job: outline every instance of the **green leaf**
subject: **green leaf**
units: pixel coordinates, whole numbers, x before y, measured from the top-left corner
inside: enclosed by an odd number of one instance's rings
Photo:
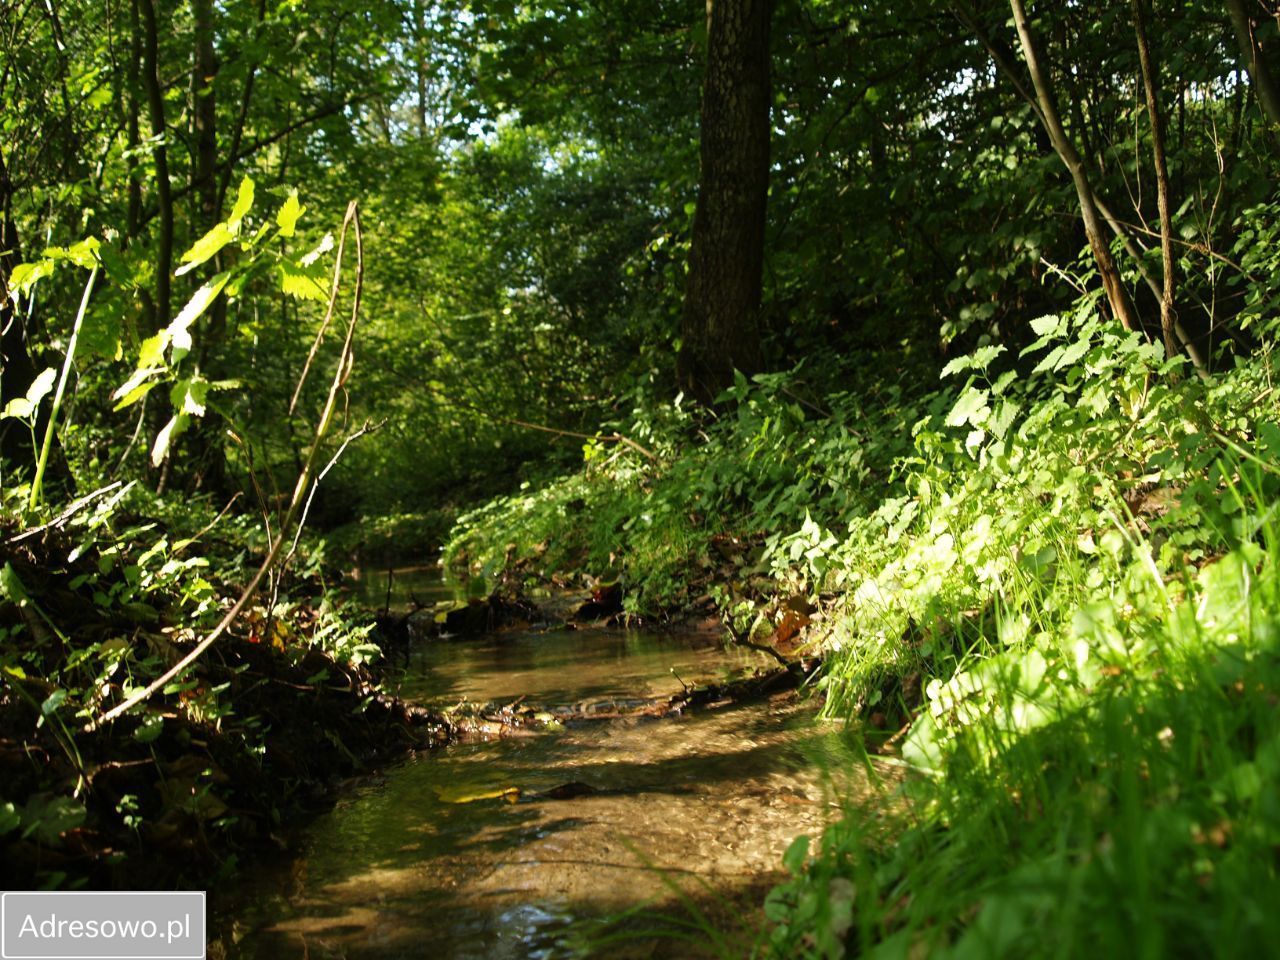
[[[50,260],[66,260],[86,269],[91,269],[97,266],[99,262],[98,253],[100,246],[100,241],[93,237],[89,237],[69,247],[49,247],[45,249],[44,256]]]
[[[54,367],[44,369],[33,381],[26,392],[26,400],[33,408],[37,407],[42,399],[52,391],[57,377],[57,372]]]
[[[246,175],[239,184],[237,198],[227,222],[232,230],[238,232],[241,222],[251,208],[254,199],[255,189],[254,181]]]
[[[174,274],[178,276],[183,275],[212,258],[224,247],[234,239],[234,235],[227,223],[219,223],[210,230],[187,251],[181,258],[183,265]]]
[[[971,386],[964,391],[946,418],[946,425],[955,427],[962,426],[967,422],[976,427],[981,426],[991,411],[987,403],[988,395],[986,391]]]
[[[171,390],[170,396],[173,407],[181,413],[193,416],[200,417],[204,415],[206,411],[205,401],[211,385],[206,381],[195,378],[178,381]]]
[[[806,835],[800,835],[791,842],[783,856],[783,863],[786,869],[794,875],[798,876],[801,872],[808,856],[810,837]]]
[[[192,342],[189,330],[191,324],[205,312],[226,285],[231,275],[228,270],[216,275],[209,281],[200,287],[165,331],[173,347],[173,362],[177,362],[191,350]]]
[[[132,381],[138,377],[148,378],[161,371],[153,368],[135,371],[134,377],[117,391],[113,396],[121,395],[119,399],[113,408],[113,413],[123,410],[137,402],[147,395],[159,383],[154,380],[144,379],[136,383]]]
[[[18,814],[14,803],[10,802],[0,803],[0,836],[7,834],[17,828],[21,822],[21,818]]]
[[[0,419],[5,419],[12,418],[24,420],[28,420],[31,416],[35,408],[24,398],[16,398],[8,402],[0,414]]]
[[[163,733],[164,725],[164,718],[157,714],[150,714],[143,719],[138,727],[133,732],[134,739],[140,743],[149,743],[154,741]]]
[[[86,816],[86,810],[83,805],[69,797],[53,796],[47,793],[37,793],[30,797],[21,814],[22,821],[28,825],[22,836],[35,838],[38,843],[49,845],[56,843],[63,834],[82,825]]]
[[[1033,319],[1029,324],[1038,337],[1047,337],[1056,335],[1060,332],[1064,325],[1063,319],[1059,316],[1050,314]]]
[[[280,285],[282,292],[297,299],[306,300],[325,301],[329,298],[327,291],[311,273],[287,260],[281,260],[278,265],[280,274]]]
[[[41,712],[43,716],[48,716],[54,713],[58,708],[67,698],[67,691],[64,689],[56,689],[41,703]]]
[[[153,466],[158,466],[165,459],[174,440],[184,432],[189,423],[189,414],[179,413],[170,419],[157,435],[151,454],[151,462]]]
[[[1076,362],[1083,357],[1090,347],[1090,342],[1086,339],[1071,342],[1063,349],[1054,366],[1054,370],[1060,370]]]
[[[0,596],[18,606],[22,606],[29,601],[29,595],[24,585],[13,568],[11,563],[6,562],[3,568],[0,568]]]
[[[56,267],[55,261],[49,259],[45,259],[34,263],[22,263],[14,267],[9,277],[8,284],[12,294],[27,294],[36,283],[52,275]]]
[[[328,252],[334,248],[335,244],[334,238],[332,233],[327,233],[317,245],[300,260],[303,267],[311,267],[323,254]]]
[[[297,222],[304,208],[299,202],[296,190],[291,192],[277,214],[276,222],[280,229],[280,234],[285,237],[290,237],[294,236]]]
[[[1006,352],[1007,348],[1002,345],[993,345],[980,348],[972,354],[972,368],[985,371],[992,361],[1003,352]]]
[[[140,364],[126,382],[119,387],[112,395],[112,399],[119,400],[114,409],[118,411],[127,407],[141,399],[156,384],[147,382],[157,374],[163,372],[163,368],[154,366],[145,367]]]

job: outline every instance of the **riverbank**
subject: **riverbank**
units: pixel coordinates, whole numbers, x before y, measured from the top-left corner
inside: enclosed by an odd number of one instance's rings
[[[626,613],[660,617],[710,597],[734,635],[785,657],[822,654],[825,713],[860,724],[870,744],[907,765],[908,817],[887,818],[851,803],[841,824],[799,842],[788,862],[793,879],[770,895],[768,948],[781,957],[888,951],[1034,956],[1074,943],[1070,953],[1185,950],[1226,957],[1275,942],[1277,810],[1266,800],[1280,783],[1275,717],[1276,503],[1280,498],[1280,414],[1269,353],[1243,358],[1212,381],[1177,372],[1143,337],[1102,324],[1087,300],[1072,313],[1033,322],[1038,339],[1017,359],[992,346],[950,362],[937,389],[860,367],[832,390],[794,373],[742,381],[725,395],[715,418],[696,422],[677,406],[645,411],[619,432],[644,436],[646,452],[590,449],[582,471],[493,502],[461,518],[445,554],[453,564],[524,585],[585,575],[624,583]]]
[[[194,667],[136,710],[105,724],[96,718],[168,667],[230,607],[260,554],[261,538],[247,518],[221,517],[129,491],[129,495],[86,509],[35,533],[11,523],[3,532],[3,687],[0,693],[0,849],[10,887],[106,889],[206,887],[234,874],[242,861],[282,845],[283,824],[331,798],[334,784],[387,759],[452,737],[450,721],[383,693],[371,618],[330,590],[314,546],[306,547],[268,593],[258,598]]]

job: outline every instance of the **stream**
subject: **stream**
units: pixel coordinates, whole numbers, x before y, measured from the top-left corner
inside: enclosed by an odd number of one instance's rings
[[[252,958],[516,958],[570,956],[585,921],[651,902],[653,911],[681,914],[673,883],[711,917],[731,926],[759,917],[763,895],[780,877],[781,854],[799,833],[817,834],[839,811],[841,798],[868,789],[857,748],[837,726],[817,724],[810,707],[792,693],[769,700],[695,712],[674,719],[579,722],[558,730],[423,752],[350,785],[331,809],[305,827],[293,861],[262,867],[244,877],[244,903],[211,954]],[[442,708],[462,700],[536,703],[547,708],[619,698],[659,697],[768,662],[724,650],[712,634],[596,628],[494,634],[477,639],[420,643],[398,683],[401,696]],[[690,955],[687,945],[638,937],[601,952],[609,957]],[[408,571],[395,578],[424,601],[449,594],[429,568],[415,591]],[[387,580],[370,577],[367,597],[381,607]]]

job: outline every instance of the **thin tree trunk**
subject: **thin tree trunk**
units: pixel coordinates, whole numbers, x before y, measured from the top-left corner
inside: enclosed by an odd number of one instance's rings
[[[192,0],[191,5],[194,27],[194,48],[192,86],[192,120],[195,154],[192,172],[192,188],[198,201],[200,230],[208,230],[219,221],[217,186],[217,163],[216,96],[213,84],[218,70],[218,65],[214,44],[214,19],[213,0]]]
[[[1013,52],[985,30],[972,9],[962,0],[953,0],[953,7],[959,18],[975,35],[991,57],[997,68],[1007,79],[1021,98],[1026,102],[1039,121],[1041,131],[1047,131],[1047,124],[1034,95],[1026,86],[1013,64]],[[1122,222],[1110,210],[1101,196],[1094,194],[1095,204],[1114,234],[1122,243],[1144,281],[1158,300],[1162,295],[1161,286],[1154,280],[1146,266],[1142,250]],[[1204,357],[1180,321],[1175,318],[1175,332],[1200,375],[1204,377],[1208,375]],[[1045,149],[1052,148],[1052,142],[1041,146]]]
[[[1138,329],[1139,325],[1133,306],[1110,252],[1083,162],[1063,127],[1048,74],[1043,68],[1029,24],[1023,0],[1010,0],[1013,16],[1042,117],[1054,148],[1067,168],[1075,186],[1086,234],[1113,313],[1126,330]]]
[[[171,284],[174,237],[174,213],[166,144],[167,128],[161,83],[159,76],[158,31],[153,0],[137,0],[143,28],[143,83],[148,99],[152,135],[156,140],[154,151],[156,183],[160,225],[156,254],[156,307],[158,324],[167,324],[172,317],[171,306]]]
[[[1153,160],[1155,169],[1162,253],[1163,279],[1161,301],[1161,330],[1167,357],[1173,358],[1177,351],[1174,329],[1176,319],[1175,306],[1176,266],[1173,252],[1172,221],[1169,180],[1165,152],[1165,128],[1159,100],[1159,75],[1152,58],[1146,24],[1145,0],[1131,0],[1134,25],[1144,86],[1145,98],[1151,126]]]
[[[771,88],[769,40],[772,0],[708,0],[708,53],[701,101],[700,183],[691,241],[688,282],[684,301],[677,372],[683,390],[706,403],[733,382],[734,369],[754,373],[761,364],[759,324],[769,166]]]
[[[1280,147],[1280,91],[1270,71],[1260,44],[1257,39],[1253,22],[1247,12],[1244,0],[1225,0],[1237,40],[1242,60],[1248,71],[1267,126],[1276,144]]]
[[[221,212],[237,161],[251,105],[258,65],[256,61],[250,64],[243,91],[237,121],[231,132],[231,138],[226,161],[223,165],[217,188],[216,207]],[[261,28],[266,16],[266,0],[259,0],[255,30]]]
[[[126,132],[129,158],[128,165],[126,239],[130,241],[136,238],[141,225],[142,209],[142,197],[140,177],[138,172],[137,153],[141,142],[139,119],[140,108],[138,94],[141,84],[140,71],[141,47],[138,0],[130,0],[130,35],[127,74]]]

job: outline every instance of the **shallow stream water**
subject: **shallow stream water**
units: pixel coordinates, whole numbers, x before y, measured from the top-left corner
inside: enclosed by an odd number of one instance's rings
[[[536,735],[459,745],[422,754],[354,784],[332,809],[306,828],[298,858],[247,877],[249,906],[238,913],[223,941],[225,954],[252,958],[549,957],[568,955],[586,920],[653,901],[655,910],[680,913],[670,884],[676,884],[720,922],[749,922],[778,873],[782,854],[798,833],[815,834],[838,812],[840,796],[865,789],[856,748],[838,728],[821,725],[793,694],[766,701],[693,713],[676,719],[585,722]],[[680,691],[681,682],[702,682],[763,663],[724,653],[707,633],[687,635],[613,629],[581,629],[495,635],[472,641],[442,641],[419,645],[401,681],[401,695],[439,707],[464,699],[559,706],[612,699],[663,696]],[[601,956],[687,956],[688,948],[670,941],[637,940],[600,951]]]

